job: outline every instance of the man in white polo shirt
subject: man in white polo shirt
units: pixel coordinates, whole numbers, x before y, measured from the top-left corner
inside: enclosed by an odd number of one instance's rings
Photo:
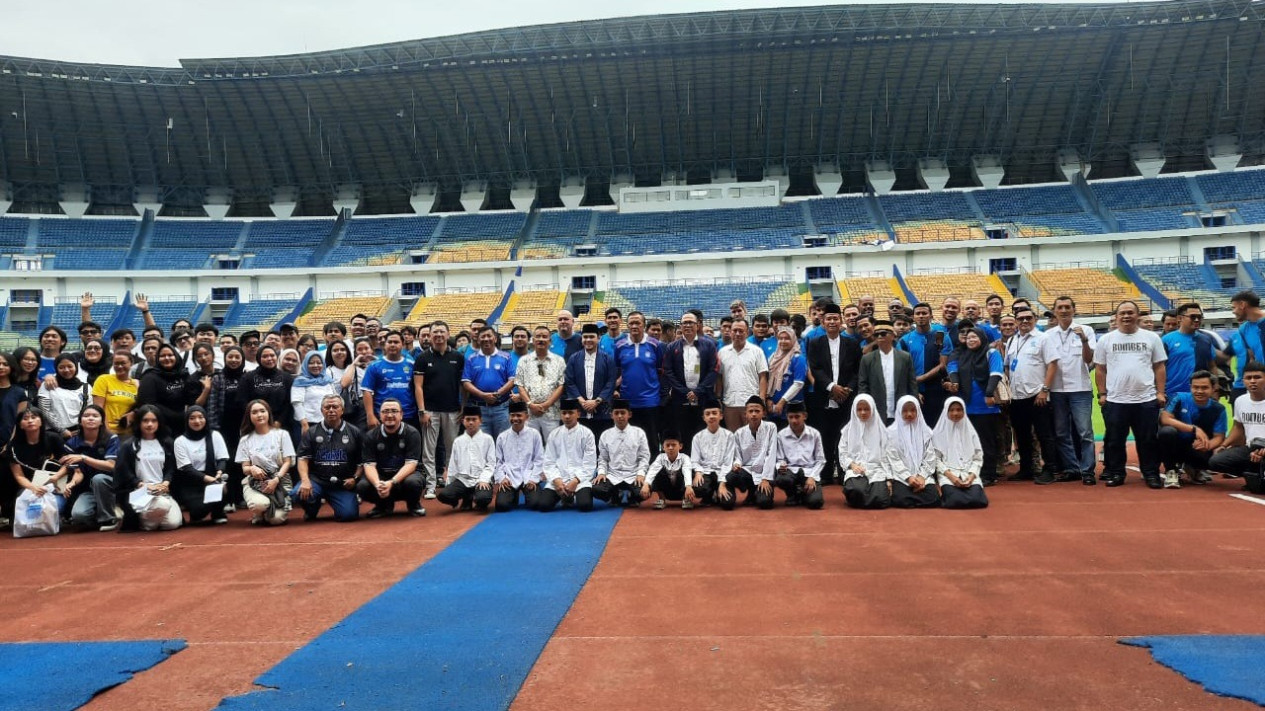
[[[1009,410],[1015,441],[1020,457],[1020,470],[1011,480],[1030,480],[1042,485],[1053,483],[1058,472],[1058,452],[1054,437],[1053,420],[1048,401],[1052,383],[1059,372],[1058,360],[1060,356],[1053,340],[1035,328],[1037,315],[1030,308],[1018,308],[1014,315],[1018,331],[1006,341],[1005,364],[1010,376],[1012,399]],[[1034,436],[1039,445],[1043,466],[1040,472],[1036,471],[1034,453]],[[1071,473],[1076,479],[1081,479],[1080,472]],[[1083,368],[1083,363],[1078,361],[1077,366]]]
[[[1092,420],[1093,392],[1088,365],[1093,360],[1096,338],[1092,328],[1075,322],[1076,308],[1074,300],[1066,295],[1055,299],[1053,309],[1057,323],[1045,331],[1047,354],[1049,361],[1057,361],[1057,371],[1053,380],[1049,382],[1055,444],[1058,449],[1061,472],[1057,478],[1061,480],[1073,480],[1078,476],[1086,486],[1095,484],[1095,443]],[[1053,458],[1046,457],[1045,462],[1052,462]]]
[[[1154,489],[1161,488],[1157,437],[1159,411],[1166,402],[1165,386],[1167,354],[1159,335],[1139,327],[1139,308],[1134,301],[1121,301],[1116,310],[1117,329],[1100,339],[1094,354],[1099,399],[1105,425],[1103,481],[1109,487],[1121,486],[1126,478],[1126,442],[1129,431],[1133,432],[1140,469],[1147,486]]]
[[[1246,392],[1234,401],[1234,423],[1224,443],[1213,456],[1208,464],[1210,469],[1233,475],[1241,475],[1245,481],[1245,488],[1252,493],[1265,495],[1265,482],[1262,477],[1262,462],[1265,458],[1265,447],[1257,446],[1265,442],[1265,406],[1265,365],[1258,361],[1251,361],[1244,367],[1243,381]]]
[[[768,366],[766,357],[761,349],[748,342],[748,325],[745,320],[737,319],[731,325],[732,342],[721,349],[717,357],[719,372],[718,385],[721,390],[725,424],[728,430],[735,431],[742,426],[747,402],[753,395],[767,401],[768,375]]]

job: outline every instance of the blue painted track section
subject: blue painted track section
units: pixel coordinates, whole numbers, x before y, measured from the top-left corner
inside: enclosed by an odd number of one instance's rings
[[[1262,670],[1262,662],[1265,658],[1265,635],[1191,635],[1187,636],[1157,636],[1123,639],[1120,643],[1148,648],[1156,661],[1204,687],[1206,691],[1217,695],[1245,700],[1265,706],[1265,674]]]
[[[491,515],[422,566],[261,676],[256,683],[269,688],[222,700],[221,710],[335,709],[507,709],[544,648],[598,562],[621,511],[601,508],[590,513],[559,511],[548,514],[520,511]],[[287,614],[302,615],[301,607]]]
[[[133,675],[156,665],[186,647],[184,640],[144,640],[138,641],[104,642],[10,643],[0,644],[0,709],[18,711],[47,711],[76,709],[85,704],[95,695],[130,680]]]

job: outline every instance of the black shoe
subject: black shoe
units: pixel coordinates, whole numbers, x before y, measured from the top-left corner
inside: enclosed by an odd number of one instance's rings
[[[786,498],[785,506],[790,507],[795,507],[800,506],[802,502],[802,498],[798,495],[793,495]]]
[[[424,507],[418,506],[418,507],[410,510],[409,512],[411,516],[418,517],[426,517],[426,511]]]
[[[1033,478],[1034,483],[1038,485],[1047,485],[1055,482],[1055,476],[1050,472],[1042,471]]]
[[[1035,481],[1038,483],[1050,483],[1048,482],[1040,482],[1040,475],[1035,476],[1030,472],[1020,471],[1007,477],[1006,476],[1006,481],[1016,482],[1023,481]]]
[[[308,522],[315,521],[318,516],[318,512],[309,512],[305,511],[303,515],[303,521]]]
[[[468,511],[473,509],[473,501],[470,499],[466,499],[461,502],[460,510],[464,511]]]
[[[1083,481],[1083,477],[1080,472],[1074,471],[1065,471],[1053,476],[1053,481],[1061,483],[1079,481]]]
[[[1157,476],[1152,475],[1143,477],[1147,487],[1153,489],[1161,489],[1163,486],[1161,479]]]
[[[1088,486],[1092,486],[1096,485],[1097,481],[1095,474],[1091,472],[1088,472],[1081,474],[1080,478],[1083,485]]]
[[[986,488],[994,486],[999,482],[996,478],[982,478],[981,481],[982,486]]]
[[[1103,481],[1107,487],[1117,487],[1122,486],[1125,482],[1125,476],[1104,476]]]
[[[378,519],[390,515],[391,511],[390,509],[375,507],[365,515],[367,519]]]

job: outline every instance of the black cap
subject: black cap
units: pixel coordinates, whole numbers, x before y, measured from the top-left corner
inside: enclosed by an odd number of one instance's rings
[[[787,413],[806,413],[806,408],[804,402],[792,402],[787,405],[785,412]]]
[[[837,304],[831,303],[825,305],[822,309],[822,314],[841,314],[842,312],[841,307]]]
[[[588,323],[583,325],[581,329],[581,334],[592,334],[596,335],[600,334],[600,330],[598,326],[592,323]]]
[[[682,441],[681,436],[674,430],[665,430],[660,436],[661,443],[669,440],[673,440],[679,443]]]
[[[757,405],[763,408],[765,407],[765,401],[760,397],[756,395],[752,395],[746,402],[746,406]]]
[[[462,417],[471,417],[469,416],[481,417],[481,408],[477,406],[465,406],[462,411]]]
[[[631,407],[629,401],[625,399],[613,399],[611,406],[612,411],[615,410],[631,410]]]
[[[526,402],[519,401],[516,401],[509,403],[508,412],[512,414],[517,412],[526,413],[528,412],[528,407]]]
[[[575,411],[581,409],[578,399],[570,398],[561,400],[560,409],[562,411]]]
[[[297,332],[297,328],[294,323],[290,322],[284,322],[276,329],[280,332],[289,331],[293,331]]]
[[[261,338],[261,332],[255,329],[251,329],[243,332],[239,336],[239,341],[249,338]]]

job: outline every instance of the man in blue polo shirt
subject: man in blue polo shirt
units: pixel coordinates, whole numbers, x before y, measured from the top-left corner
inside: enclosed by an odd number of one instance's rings
[[[1187,390],[1170,397],[1165,410],[1161,412],[1157,442],[1165,468],[1162,481],[1165,488],[1180,488],[1179,472],[1183,467],[1192,483],[1204,484],[1212,480],[1207,470],[1211,456],[1224,441],[1228,431],[1226,408],[1214,397],[1215,387],[1212,374],[1204,369],[1194,373],[1188,380]]]
[[[478,334],[479,349],[466,357],[462,378],[462,385],[469,397],[468,403],[481,407],[481,429],[494,439],[503,431],[509,428],[508,409],[509,396],[514,384],[514,374],[509,356],[496,348],[499,336],[493,327],[485,327]]]
[[[1190,392],[1192,374],[1198,371],[1210,371],[1216,365],[1218,352],[1223,345],[1213,334],[1200,330],[1203,324],[1203,311],[1198,303],[1187,303],[1178,307],[1179,325],[1177,330],[1164,334],[1162,339],[1168,358],[1167,366],[1166,393]]]
[[[560,310],[556,318],[557,331],[551,335],[550,344],[550,351],[567,361],[575,353],[583,350],[581,335],[574,330],[575,323],[573,314],[567,310]]]
[[[620,340],[615,350],[615,359],[619,380],[617,397],[628,401],[632,414],[632,422],[645,431],[651,452],[658,452],[658,412],[661,391],[659,373],[663,363],[663,349],[660,343],[645,333],[645,315],[635,310],[627,318],[628,335]]]
[[[418,412],[413,391],[413,364],[403,356],[403,337],[398,331],[390,330],[380,341],[383,345],[383,356],[373,362],[366,368],[361,385],[367,424],[370,428],[379,426],[378,412],[383,401],[388,398],[395,398],[400,402],[404,421],[414,427],[418,427]]]
[[[897,346],[910,354],[919,388],[923,396],[923,413],[928,425],[935,426],[943,408],[943,403],[947,396],[941,386],[945,373],[945,368],[940,361],[940,357],[949,340],[942,324],[932,323],[932,309],[929,304],[920,302],[913,307],[914,328],[902,337]]]

